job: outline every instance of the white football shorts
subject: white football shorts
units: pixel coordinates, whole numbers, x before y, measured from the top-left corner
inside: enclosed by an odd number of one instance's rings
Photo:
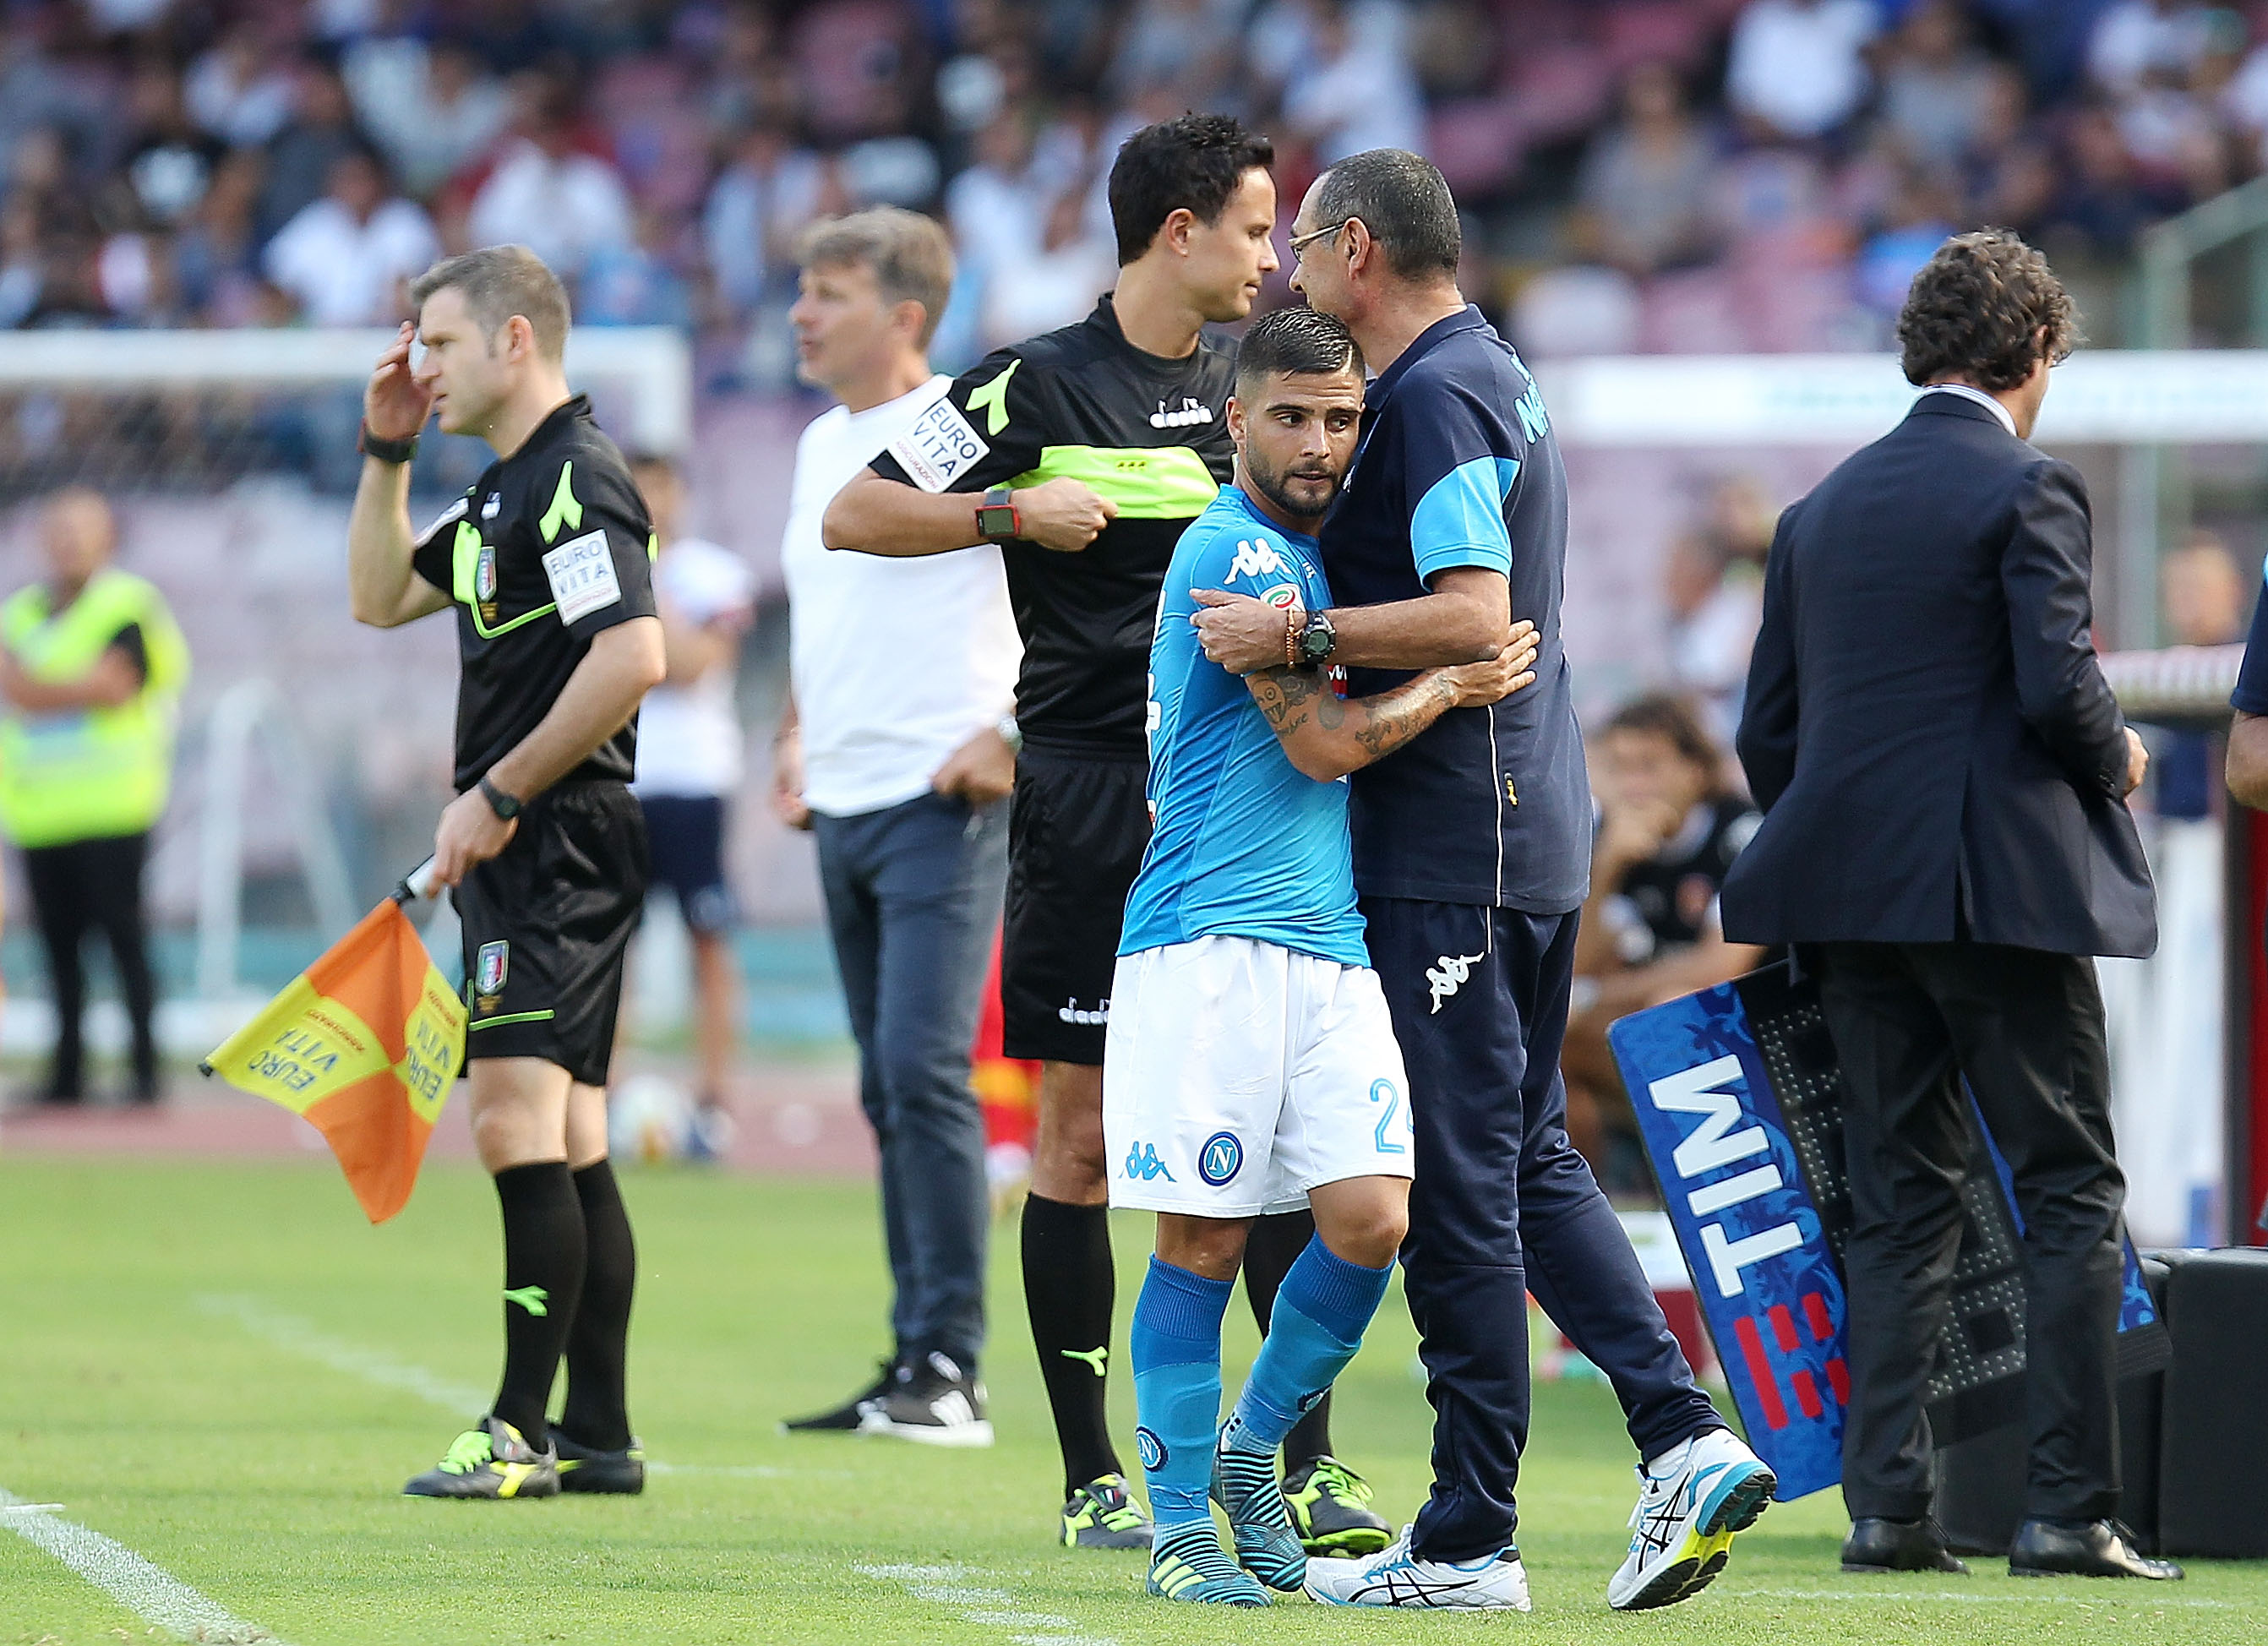
[[[1212,936],[1120,957],[1116,963],[1104,1062],[1104,1121],[1111,1205],[1222,1219],[1304,1208],[1312,1187],[1361,1176],[1411,1176],[1412,1145],[1404,1068],[1376,974],[1250,938]]]

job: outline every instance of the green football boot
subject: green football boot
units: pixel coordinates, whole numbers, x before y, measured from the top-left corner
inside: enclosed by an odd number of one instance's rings
[[[561,1492],[561,1480],[556,1453],[549,1448],[539,1452],[530,1446],[518,1429],[491,1415],[457,1437],[438,1466],[411,1479],[403,1488],[403,1495],[434,1498],[490,1499],[549,1497]]]
[[[1146,1511],[1132,1497],[1125,1476],[1115,1473],[1098,1477],[1075,1489],[1061,1510],[1060,1541],[1066,1547],[1117,1549],[1147,1549],[1152,1547],[1153,1528]]]
[[[1372,1488],[1359,1475],[1327,1454],[1286,1476],[1282,1488],[1294,1529],[1309,1556],[1354,1557],[1373,1554],[1386,1547],[1393,1534],[1386,1520],[1371,1510]]]
[[[583,1445],[556,1427],[549,1432],[556,1453],[560,1490],[564,1493],[638,1495],[645,1484],[645,1456],[639,1440],[633,1436],[627,1449],[603,1451]]]

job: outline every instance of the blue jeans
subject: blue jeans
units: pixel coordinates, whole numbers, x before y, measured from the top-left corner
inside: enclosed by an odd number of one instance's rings
[[[1006,801],[976,809],[961,800],[927,793],[895,806],[846,818],[814,814],[824,900],[852,1031],[860,1052],[860,1100],[879,1143],[884,1235],[895,1289],[891,1319],[899,1356],[911,1359],[938,1349],[973,1370],[982,1347],[989,1203],[982,1110],[970,1085],[970,1053],[1002,906],[1006,871]]]

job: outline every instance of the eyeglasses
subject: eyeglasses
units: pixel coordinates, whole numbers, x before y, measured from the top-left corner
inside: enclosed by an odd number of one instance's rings
[[[1327,227],[1320,228],[1305,234],[1292,237],[1286,244],[1296,260],[1302,259],[1305,246],[1327,237],[1334,237],[1356,220],[1351,217]]]

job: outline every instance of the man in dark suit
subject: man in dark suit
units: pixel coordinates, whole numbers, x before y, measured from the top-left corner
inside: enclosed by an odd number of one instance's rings
[[[1962,1570],[1928,1518],[1934,1466],[1924,1405],[1935,1342],[1947,1320],[1969,1151],[1964,1077],[2011,1168],[2026,1233],[2030,1463],[2026,1517],[2010,1554],[2011,1571],[2178,1578],[2177,1566],[2138,1556],[2112,1519],[2119,1490],[2113,1358],[2122,1282],[2123,1179],[2113,1155],[2103,1010],[2090,955],[2147,956],[2156,942],[2154,886],[2125,801],[2147,759],[2102,678],[2090,640],[2091,523],[2080,476],[2027,444],[2051,372],[2077,341],[2073,305],[2040,254],[2005,231],[1949,239],[1915,280],[1898,327],[1907,378],[1925,390],[1900,427],[1847,460],[1779,521],[1737,747],[1765,820],[1722,886],[1722,929],[1736,943],[1802,944],[1850,1089],[1845,1130],[1856,1223],[1847,1248],[1851,1394],[1843,1488],[1854,1525],[1842,1553],[1845,1570]]]

